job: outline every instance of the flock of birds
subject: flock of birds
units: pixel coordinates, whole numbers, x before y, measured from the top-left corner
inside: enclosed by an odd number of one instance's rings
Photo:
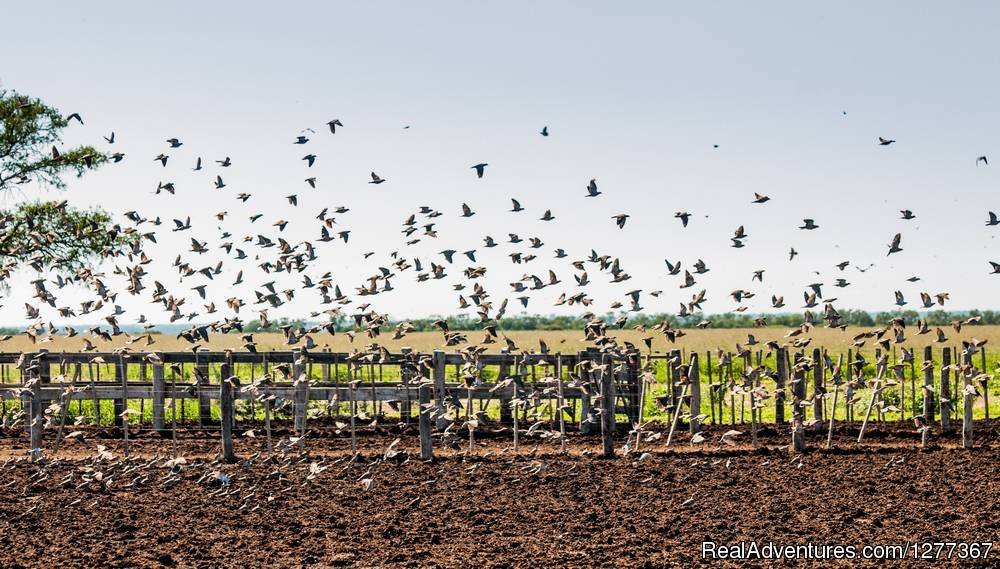
[[[249,514],[265,508],[281,508],[284,496],[300,488],[321,482],[327,486],[333,481],[359,485],[362,492],[371,491],[380,469],[406,464],[412,456],[399,447],[400,439],[396,439],[381,452],[371,455],[311,456],[295,453],[295,439],[283,438],[271,456],[253,453],[233,464],[226,463],[219,458],[203,458],[153,455],[144,457],[121,456],[99,443],[93,455],[68,460],[58,458],[32,463],[33,472],[25,478],[12,475],[26,463],[16,459],[8,459],[0,463],[0,472],[9,473],[3,488],[10,490],[23,483],[24,495],[56,490],[70,491],[76,498],[60,504],[66,508],[90,510],[121,492],[160,489],[187,492],[198,491],[209,499],[229,504],[235,512]],[[33,500],[33,505],[20,512],[20,516],[29,516],[38,509],[39,503]],[[83,433],[77,433],[76,437],[83,442]]]
[[[376,297],[396,290],[395,282],[409,273],[416,283],[447,281],[457,296],[457,308],[474,312],[485,332],[480,345],[506,340],[505,351],[519,349],[503,332],[502,320],[512,300],[525,309],[541,294],[551,294],[554,306],[580,306],[585,323],[597,322],[600,311],[586,288],[597,276],[619,285],[633,279],[619,257],[592,249],[587,256],[574,258],[562,247],[547,246],[541,238],[510,233],[503,239],[484,234],[480,247],[444,248],[429,258],[406,253],[409,246],[439,238],[438,218],[450,214],[469,219],[478,213],[468,202],[441,210],[422,205],[402,220],[400,246],[393,251],[358,253],[381,261],[376,272],[358,276],[349,288],[321,257],[321,246],[331,242],[350,243],[352,231],[339,223],[351,210],[348,206],[323,207],[314,214],[314,238],[293,242],[283,237],[290,221],[253,208],[253,194],[229,190],[225,174],[235,163],[229,155],[209,162],[197,155],[189,168],[198,173],[215,164],[211,183],[218,192],[227,192],[256,230],[239,236],[227,228],[230,211],[215,213],[217,235],[208,239],[198,233],[202,226],[189,216],[165,221],[153,213],[159,208],[152,202],[145,213],[137,209],[123,213],[131,225],[112,229],[115,236],[131,236],[132,246],[104,252],[113,265],[111,276],[123,282],[115,287],[96,264],[69,274],[45,274],[40,255],[27,264],[38,271],[32,301],[25,304],[25,315],[30,324],[24,332],[34,342],[51,342],[59,330],[43,312],[50,309],[64,319],[99,316],[108,324],[90,327],[83,349],[95,352],[122,336],[121,349],[155,343],[152,333],[129,335],[119,326],[126,311],[117,303],[120,292],[148,296],[170,322],[191,322],[191,327],[179,333],[197,350],[210,340],[210,334],[242,331],[246,312],[253,311],[265,327],[270,323],[269,312],[309,293],[309,317],[321,325],[282,327],[288,345],[318,346],[312,335],[337,329],[327,322],[348,315],[356,325],[347,335],[364,334],[374,342],[390,324],[389,316],[374,309]],[[149,284],[146,267],[155,261],[147,251],[165,224],[172,233],[189,233],[189,249],[174,256],[172,267],[178,274],[177,284],[168,286],[158,279]],[[488,267],[477,260],[480,249],[490,249],[507,245],[509,262],[525,267],[523,277],[500,288],[487,281]],[[804,323],[812,325],[814,308],[831,327],[842,325],[832,297],[824,296],[826,283],[811,283],[803,293]],[[319,157],[308,148],[321,133],[307,128],[288,142],[302,149],[302,185],[310,191],[322,185],[311,171]],[[627,314],[643,311],[642,296],[659,297],[663,290],[629,289],[604,307],[624,314],[611,324],[622,329],[628,322]],[[710,266],[700,258],[688,266],[665,258],[666,274],[677,278],[679,289],[695,288]],[[151,160],[159,163],[167,177],[176,163],[175,155],[185,144],[180,138],[166,138],[166,148]],[[93,296],[76,307],[59,303],[55,290],[82,284]],[[679,306],[678,317],[700,313],[708,291],[702,288]],[[449,330],[446,321],[437,321],[448,347],[470,342],[466,334]],[[572,280],[550,265],[529,271],[549,255],[573,268]],[[919,307],[944,306],[950,294],[922,292]],[[585,184],[580,198],[606,200],[596,178]],[[742,313],[756,293],[740,288],[729,293]],[[231,295],[217,306],[216,297],[253,280],[253,296]],[[886,247],[888,257],[904,251],[904,233],[895,233]],[[156,183],[155,195],[176,196],[177,184],[165,179]],[[730,237],[733,248],[744,248],[748,233],[741,224]],[[665,321],[655,328],[671,341],[684,334]],[[221,249],[229,259],[212,263],[198,262],[205,253]],[[343,136],[344,124],[336,118],[327,122],[328,136]],[[414,328],[405,321],[392,326],[392,338],[401,338]],[[615,227],[625,229],[631,214],[617,212],[610,218]],[[471,165],[476,180],[489,175],[488,162]],[[142,314],[128,316],[151,332],[154,319]],[[815,219],[805,218],[798,227],[802,232],[822,229]],[[750,207],[768,207],[771,197],[755,193]],[[526,210],[518,199],[511,198],[510,214],[521,216]],[[674,216],[684,228],[692,221],[691,212],[677,211]],[[773,294],[769,302],[776,310],[786,306],[784,296]],[[301,205],[298,192],[284,196],[290,209]],[[18,268],[9,260],[0,270],[6,279]],[[392,183],[372,170],[368,184]],[[830,283],[840,289],[851,285],[846,274]],[[900,289],[893,292],[897,307],[909,304]],[[546,224],[557,220],[548,208],[537,220]],[[986,226],[1000,225],[1000,217],[987,211]],[[765,269],[754,270],[750,282],[764,282]],[[244,348],[255,351],[253,335],[245,335]],[[39,245],[54,237],[36,232],[33,237]],[[913,210],[900,210],[902,220],[916,219]],[[123,151],[109,154],[114,163],[126,159]],[[80,333],[68,324],[61,332],[71,337]],[[112,149],[117,142],[113,132],[103,138]],[[852,262],[845,260],[834,266],[842,274]],[[1000,274],[1000,262],[989,261],[993,274]],[[887,147],[896,141],[879,137],[878,144]],[[987,156],[979,156],[975,165],[988,165]],[[798,252],[791,247],[787,258],[793,262]],[[69,116],[83,125],[79,113]],[[863,273],[874,265],[855,268]],[[546,126],[539,135],[550,136]]]

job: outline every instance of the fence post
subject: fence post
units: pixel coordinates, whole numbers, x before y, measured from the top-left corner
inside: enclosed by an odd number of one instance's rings
[[[435,423],[438,430],[444,430],[450,423],[445,410],[446,384],[446,357],[444,351],[436,350],[433,354],[434,367],[432,376],[433,384],[434,397],[436,401],[435,409],[436,419]]]
[[[990,417],[989,387],[988,383],[989,379],[992,375],[987,370],[987,363],[986,350],[985,345],[980,348],[981,354],[981,371],[983,375],[983,379],[980,381],[984,402],[984,416],[985,420],[989,421]]]
[[[234,419],[234,386],[230,379],[230,375],[224,371],[230,366],[224,363],[222,377],[220,383],[220,402],[223,460],[228,463],[232,463],[236,461],[236,457],[234,451],[232,434]]]
[[[420,445],[420,452],[421,460],[426,461],[434,461],[431,433],[431,420],[430,416],[432,409],[430,405],[431,399],[431,387],[425,381],[421,381],[418,390],[418,398],[419,402],[418,413],[418,418]]]
[[[923,399],[923,413],[924,425],[927,429],[933,421],[935,416],[933,394],[934,375],[933,371],[933,356],[931,346],[926,346],[924,350],[924,376]]]
[[[164,412],[165,390],[165,384],[164,365],[162,359],[162,354],[156,353],[157,359],[153,365],[152,372],[152,399],[153,429],[161,431],[165,429]]]
[[[125,423],[123,415],[126,405],[125,400],[121,398],[117,398],[113,400],[113,424],[118,427],[124,427]],[[120,357],[114,366],[114,379],[117,384],[122,385],[125,380]]]
[[[209,374],[209,367],[208,362],[201,362],[196,351],[196,368],[200,373],[195,375],[198,377],[198,398],[199,420],[199,427],[211,421],[211,398],[207,388],[210,381]]]
[[[940,421],[943,432],[947,433],[952,431],[950,419],[951,409],[951,391],[950,380],[951,350],[945,346],[942,351],[942,366],[940,378],[940,389],[939,393],[940,411]]]
[[[793,399],[792,449],[798,453],[806,449],[804,434],[804,418],[805,412],[801,402],[805,397],[805,381],[804,372],[801,367],[801,354],[796,354],[793,369],[792,391]]]
[[[503,425],[510,425],[513,421],[510,405],[510,398],[503,395],[499,396],[500,410],[500,423]],[[501,354],[501,361],[498,367],[497,383],[501,382],[510,377],[510,365],[507,354]]]
[[[220,380],[227,380],[233,378],[234,374],[234,367],[232,353],[227,351],[226,356],[226,360],[220,364]],[[231,428],[235,428],[235,395],[233,395],[233,402],[231,403],[230,418],[229,424]],[[238,380],[235,382],[231,382],[233,389],[239,391]]]
[[[814,348],[813,353],[813,415],[815,422],[813,430],[818,433],[822,432],[823,428],[824,409],[823,402],[825,398],[825,389],[823,382],[825,363],[823,359],[819,348]]]
[[[36,370],[35,377],[31,384],[30,394],[31,412],[28,418],[30,422],[30,454],[33,462],[41,459],[41,452],[43,437],[44,415],[44,407],[41,388],[42,382],[41,370],[48,365],[45,361],[45,352],[40,352],[35,357],[30,367],[34,366]],[[22,375],[22,383],[25,381]]]
[[[294,393],[293,397],[294,407],[294,427],[300,438],[304,436],[305,432],[306,416],[309,394],[309,379],[305,373],[306,366],[300,350],[292,350],[293,366],[293,377]]]
[[[845,392],[846,396],[845,401],[845,418],[848,423],[854,422],[854,407],[853,400],[855,380],[856,376],[854,364],[854,357],[851,349],[849,347],[847,361],[847,368],[848,373]]]
[[[970,350],[975,348],[971,345],[968,349],[964,350],[963,359],[963,399],[964,407],[962,439],[964,448],[969,449],[973,448],[973,406],[975,398],[975,392],[972,388],[972,380],[975,370],[972,366],[972,354]]]
[[[129,417],[127,412],[128,398],[127,365],[124,354],[119,354],[118,361],[116,367],[116,375],[120,375],[121,380],[120,385],[122,392],[122,405],[120,420],[123,433],[124,455],[129,457]]]
[[[613,437],[616,426],[615,415],[615,389],[614,372],[609,370],[603,370],[601,373],[601,406],[602,410],[601,417],[603,451],[604,458],[613,458],[614,454],[614,441]]]
[[[400,351],[403,356],[403,360],[399,364],[399,376],[404,398],[399,404],[399,413],[400,421],[409,424],[412,414],[411,383],[414,377],[413,367],[410,358],[412,351],[409,347],[402,347]],[[324,381],[329,381],[329,366],[327,363],[324,367]]]
[[[780,346],[776,351],[776,375],[775,406],[775,420],[776,424],[781,425],[785,423],[785,412],[786,389],[788,374],[786,352],[786,348]]]
[[[701,406],[700,378],[698,354],[693,350],[690,357],[690,363],[688,375],[690,386],[689,413],[690,411],[689,430],[692,435],[700,432],[700,420],[699,418]]]
[[[589,434],[593,432],[591,391],[592,389],[591,374],[584,369],[583,362],[589,359],[588,353],[585,351],[578,352],[576,367],[579,374],[581,386],[579,426],[579,430],[581,434]]]

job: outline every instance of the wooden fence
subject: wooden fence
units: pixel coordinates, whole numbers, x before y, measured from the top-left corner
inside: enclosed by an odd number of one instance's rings
[[[938,416],[942,430],[949,430],[961,407],[965,445],[972,446],[972,411],[976,397],[982,397],[989,417],[989,379],[985,349],[942,347],[939,363],[932,361],[933,348],[925,347],[918,375],[916,358],[874,351],[874,360],[851,351],[834,359],[823,348],[722,353],[689,354],[677,349],[665,354],[642,353],[637,350],[606,352],[591,350],[574,354],[477,354],[420,353],[240,352],[0,353],[0,403],[4,416],[19,406],[34,449],[41,449],[44,427],[58,425],[60,436],[71,403],[91,403],[94,424],[101,424],[101,402],[112,401],[114,423],[129,430],[129,402],[138,402],[142,413],[150,402],[153,429],[164,430],[168,419],[197,420],[199,427],[219,429],[230,448],[236,401],[262,410],[268,423],[276,406],[292,408],[295,430],[304,433],[310,402],[323,401],[328,412],[347,404],[352,425],[359,405],[367,405],[376,413],[388,406],[403,420],[421,424],[421,443],[429,445],[431,424],[440,431],[456,420],[482,418],[490,405],[499,406],[501,424],[527,419],[527,410],[548,402],[548,419],[564,433],[567,423],[585,432],[603,432],[606,453],[613,453],[612,434],[622,426],[641,426],[650,400],[666,410],[671,433],[682,420],[692,435],[706,419],[716,424],[748,422],[755,433],[766,407],[773,405],[773,423],[787,424],[786,408],[791,405],[792,445],[797,451],[805,448],[804,431],[832,431],[839,404],[844,421],[862,420],[861,437],[869,421],[883,421],[894,413],[900,420],[915,419],[927,428]],[[197,401],[195,417],[184,416],[186,400]],[[662,386],[661,396],[652,396],[652,386]],[[981,367],[973,366],[974,355],[979,354]],[[903,412],[909,397],[910,417]],[[475,401],[481,409],[472,416]]]

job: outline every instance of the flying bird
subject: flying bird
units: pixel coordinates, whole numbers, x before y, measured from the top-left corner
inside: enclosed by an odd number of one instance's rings
[[[900,246],[901,242],[901,234],[897,233],[893,238],[889,246],[889,250],[887,256],[897,252],[903,251]]]
[[[477,177],[481,179],[484,175],[485,167],[489,165],[486,163],[480,163],[472,166],[471,168],[476,170]]]

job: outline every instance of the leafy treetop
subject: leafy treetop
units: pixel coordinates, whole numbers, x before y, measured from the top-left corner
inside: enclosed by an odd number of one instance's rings
[[[82,121],[76,113],[66,118],[57,110],[36,99],[20,94],[15,91],[0,90],[0,191],[12,189],[16,185],[34,181],[43,186],[64,189],[65,184],[60,175],[66,172],[72,172],[79,176],[85,172],[96,168],[107,161],[109,157],[90,146],[79,146],[71,148],[60,148],[62,130],[68,126],[70,120]]]

